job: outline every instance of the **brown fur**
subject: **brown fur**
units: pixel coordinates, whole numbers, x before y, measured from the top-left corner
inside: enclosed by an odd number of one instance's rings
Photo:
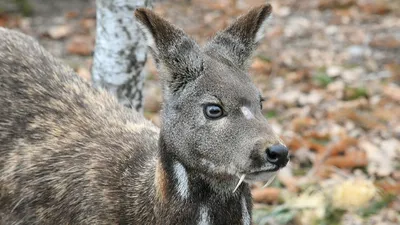
[[[38,45],[36,41],[20,33],[0,28],[0,147],[0,224],[18,223],[27,224],[54,224],[54,220],[61,224],[104,224],[117,223],[121,220],[119,215],[124,204],[120,198],[125,196],[126,181],[125,177],[130,175],[129,167],[141,166],[152,171],[153,165],[143,164],[148,157],[155,157],[143,152],[156,153],[158,134],[158,128],[138,114],[119,106],[115,100],[108,93],[90,88],[88,84],[75,75],[71,69],[64,66]],[[153,183],[146,180],[134,180],[136,184],[143,183],[150,187]],[[151,187],[144,191],[151,192]],[[135,187],[130,187],[134,193]],[[145,179],[143,177],[131,179]],[[141,207],[133,209],[139,211]]]
[[[156,165],[155,178],[155,189],[156,195],[158,199],[160,202],[164,202],[167,198],[167,187],[168,183],[167,176],[165,171],[162,167],[162,165],[160,161],[158,161]]]

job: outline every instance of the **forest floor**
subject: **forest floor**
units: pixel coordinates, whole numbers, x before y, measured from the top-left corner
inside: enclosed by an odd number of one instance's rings
[[[288,166],[281,170],[274,182],[267,188],[261,190],[260,185],[253,185],[253,196],[255,204],[253,213],[255,224],[296,224],[391,225],[400,224],[400,35],[400,0],[271,0],[273,15],[269,22],[266,36],[255,55],[250,71],[251,76],[266,97],[263,112],[276,132],[282,137],[291,150],[291,160]],[[9,1],[0,0],[0,25],[18,29],[37,38],[48,50],[74,68],[84,79],[90,79],[90,69],[95,36],[95,5],[93,0],[47,1],[33,0],[26,4],[14,4]],[[154,2],[154,10],[180,27],[201,43],[253,6],[263,4],[263,0],[170,0]],[[149,60],[145,99],[145,115],[159,125],[161,98],[157,72],[153,63]]]

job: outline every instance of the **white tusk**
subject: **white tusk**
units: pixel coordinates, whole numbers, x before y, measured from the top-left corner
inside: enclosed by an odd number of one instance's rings
[[[237,190],[240,185],[244,180],[246,175],[244,173],[240,178],[239,182],[238,183],[233,191],[233,193]]]
[[[272,176],[262,188],[264,188],[268,186],[272,183],[276,176],[276,174]]]

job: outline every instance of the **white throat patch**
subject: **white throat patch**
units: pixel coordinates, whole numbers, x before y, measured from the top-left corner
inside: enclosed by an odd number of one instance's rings
[[[210,225],[209,210],[206,206],[205,207],[204,205],[200,207],[199,215],[200,220],[198,221],[198,225]]]
[[[249,120],[254,119],[254,116],[250,110],[251,109],[247,109],[249,108],[243,106],[243,107],[240,108],[242,112],[245,117],[245,118]]]
[[[241,199],[242,215],[243,225],[249,225],[251,224],[249,212],[248,211],[245,197],[242,195]]]
[[[189,196],[189,191],[188,176],[186,170],[181,163],[177,162],[175,162],[173,166],[174,171],[174,175],[178,182],[177,183],[177,187],[176,187],[179,194],[182,198],[183,199],[187,199]]]

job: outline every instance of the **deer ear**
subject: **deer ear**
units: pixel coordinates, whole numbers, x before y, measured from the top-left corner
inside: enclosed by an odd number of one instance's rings
[[[240,68],[244,70],[248,68],[248,61],[256,48],[259,41],[264,37],[266,22],[270,15],[272,10],[271,5],[267,4],[252,9],[246,14],[240,17],[226,29],[220,32],[210,41],[206,47],[206,51],[217,52],[221,57],[225,57]]]
[[[150,10],[144,8],[140,8],[135,11],[135,16],[143,26],[147,35],[150,40],[150,46],[159,68],[162,70],[162,74],[163,88],[171,94],[183,89],[187,83],[194,80],[203,73],[203,60],[201,51],[199,46],[180,29],[171,24],[154,13]]]

